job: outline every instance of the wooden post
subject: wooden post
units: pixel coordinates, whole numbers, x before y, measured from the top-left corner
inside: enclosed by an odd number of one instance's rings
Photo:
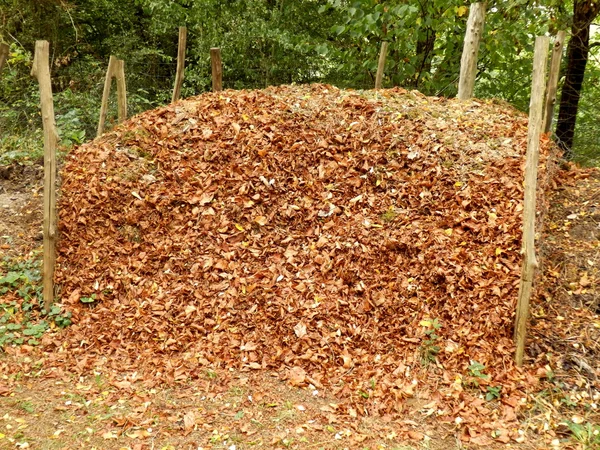
[[[516,353],[515,357],[517,366],[521,367],[523,360],[529,310],[529,306],[535,270],[538,265],[535,253],[535,231],[537,174],[539,155],[540,138],[542,127],[546,68],[548,54],[549,38],[544,36],[538,36],[535,43],[532,86],[529,110],[529,114],[527,148],[525,170],[522,249],[523,257],[522,269],[516,315],[514,338],[516,342]]]
[[[177,65],[175,81],[173,93],[172,98],[172,102],[177,101],[180,97],[181,89],[184,77],[185,61],[186,50],[187,28],[185,27],[179,27],[179,35],[178,48]]]
[[[385,62],[387,54],[388,42],[383,40],[381,47],[379,58],[377,71],[375,83],[375,89],[381,89],[382,85],[382,81],[384,72]]]
[[[106,113],[108,106],[111,84],[113,75],[116,69],[117,61],[118,61],[115,57],[111,55],[109,59],[109,63],[105,80],[102,100],[99,121],[97,132],[97,136],[99,136],[103,133]]]
[[[0,74],[1,72],[9,54],[9,47],[8,45],[4,43],[0,43]]]
[[[127,97],[126,90],[125,71],[124,60],[118,59],[117,63],[115,76],[117,84],[118,110],[118,122],[120,123],[127,119]]]
[[[222,64],[221,57],[220,48],[211,48],[210,50],[212,73],[212,85],[214,93],[222,90]]]
[[[99,137],[104,131],[105,119],[109,101],[112,78],[115,77],[117,84],[118,108],[118,121],[121,122],[126,119],[127,115],[126,85],[125,81],[124,62],[111,55],[109,61],[109,63],[105,80],[97,134]]]
[[[477,72],[477,61],[480,42],[484,28],[486,8],[486,3],[472,3],[470,9],[463,49],[461,60],[460,74],[458,90],[458,98],[461,100],[466,100],[472,97],[474,89],[475,80]]]
[[[566,35],[566,31],[559,31],[555,39],[550,66],[550,70],[546,90],[546,99],[544,111],[545,116],[543,129],[544,133],[548,133],[551,129],[553,118],[559,74],[563,48]]]
[[[39,84],[42,119],[44,135],[44,195],[43,228],[43,289],[44,311],[49,312],[54,299],[54,288],[53,281],[56,257],[55,253],[56,233],[56,194],[55,190],[56,166],[56,152],[57,136],[54,113],[52,92],[49,63],[49,43],[45,41],[36,41],[34,58],[31,75],[37,78]]]

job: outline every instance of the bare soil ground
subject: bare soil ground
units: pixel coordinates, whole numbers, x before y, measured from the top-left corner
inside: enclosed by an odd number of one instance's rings
[[[41,180],[43,176],[43,168],[38,165],[25,166],[16,164],[6,167],[0,167],[0,255],[16,257],[25,255],[41,242],[42,198],[41,194],[42,190]]]
[[[478,446],[477,442],[465,443],[465,430],[457,423],[440,422],[435,411],[428,407],[428,397],[417,392],[407,403],[406,416],[401,420],[384,417],[349,417],[336,414],[337,399],[314,384],[303,388],[292,387],[275,372],[253,371],[239,373],[220,369],[206,369],[202,377],[194,383],[160,387],[148,386],[133,377],[117,382],[101,373],[83,377],[73,373],[45,370],[43,361],[47,356],[30,346],[8,347],[0,357],[0,448],[65,449],[245,449],[249,448],[362,449],[441,449],[496,448],[538,449],[555,448],[598,449],[599,400],[598,369],[600,330],[597,277],[599,264],[600,176],[597,172],[564,172],[558,181],[564,183],[552,199],[546,228],[542,286],[538,300],[533,305],[529,357],[546,361],[546,379],[522,401],[526,403],[521,418],[522,439],[506,443],[496,442]],[[6,169],[0,183],[0,253],[9,260],[29,257],[40,247],[41,207],[41,173],[38,167]],[[45,337],[61,340],[57,331]],[[398,438],[408,434],[413,439]]]

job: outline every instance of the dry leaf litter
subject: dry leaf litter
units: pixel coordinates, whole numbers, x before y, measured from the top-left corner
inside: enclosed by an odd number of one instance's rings
[[[522,388],[536,379],[513,365],[512,329],[519,282],[524,160],[527,136],[527,117],[500,102],[447,100],[398,89],[370,92],[345,91],[326,85],[276,87],[260,91],[230,91],[206,94],[138,115],[104,136],[78,148],[69,156],[63,170],[60,203],[60,234],[56,280],[63,303],[74,313],[74,325],[67,330],[52,363],[137,376],[148,384],[169,383],[197,378],[209,367],[276,370],[296,386],[330,390],[341,398],[335,414],[393,416],[406,410],[409,400],[419,399],[423,413],[464,427],[466,438],[485,440],[494,429],[501,441],[520,438],[514,425]],[[548,139],[542,140],[540,200],[548,183]],[[502,386],[501,400],[489,402],[483,398],[489,386]],[[485,367],[474,372],[474,361]]]

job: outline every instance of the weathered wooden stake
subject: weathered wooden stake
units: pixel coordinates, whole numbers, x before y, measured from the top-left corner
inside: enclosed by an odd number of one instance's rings
[[[546,90],[546,99],[544,111],[545,116],[543,129],[545,134],[551,130],[551,128],[553,119],[554,109],[556,101],[556,95],[563,49],[566,33],[565,31],[559,31],[554,42],[550,67]]]
[[[486,6],[486,2],[482,3],[475,3],[471,4],[465,37],[461,62],[459,84],[457,97],[461,100],[465,100],[471,98],[473,94],[476,75],[477,73],[477,61],[480,42],[483,32],[485,20]]]
[[[527,148],[525,170],[523,222],[523,237],[522,247],[523,257],[522,270],[517,307],[514,335],[516,343],[516,351],[515,358],[518,366],[522,366],[524,353],[530,300],[535,270],[538,266],[535,251],[535,231],[537,174],[539,155],[540,138],[542,127],[545,81],[549,42],[549,38],[544,36],[538,36],[535,43],[532,84],[529,113]]]
[[[388,41],[382,41],[381,48],[379,58],[377,71],[375,83],[375,89],[381,89],[385,65],[386,55],[387,57]]]
[[[117,86],[118,108],[118,121],[121,122],[126,119],[127,115],[126,85],[125,81],[124,62],[111,55],[109,59],[109,63],[105,80],[97,134],[98,137],[104,132],[105,120],[109,101],[112,78],[116,78]]]
[[[185,61],[186,50],[187,28],[185,27],[179,27],[179,35],[178,48],[177,65],[175,81],[173,93],[172,98],[172,102],[177,101],[180,97],[181,89],[184,77]]]
[[[221,91],[222,89],[222,64],[221,57],[220,48],[211,48],[210,50],[212,73],[212,87],[214,92]]]
[[[45,41],[36,41],[34,58],[31,75],[37,78],[39,84],[42,120],[44,135],[44,178],[43,245],[43,289],[44,311],[49,312],[54,299],[54,286],[53,282],[56,257],[55,253],[56,233],[56,185],[55,181],[56,175],[56,148],[57,140],[49,63],[49,43]]]
[[[0,74],[1,72],[9,54],[9,47],[8,45],[4,43],[0,43]]]
[[[120,123],[127,119],[127,95],[126,90],[125,69],[124,60],[118,60],[115,76],[117,85],[118,109],[118,122]]]
[[[99,136],[103,133],[106,113],[108,106],[111,85],[112,79],[116,70],[116,66],[118,62],[117,58],[111,55],[109,59],[108,69],[106,74],[103,92],[101,107],[99,121],[97,132],[97,136]]]

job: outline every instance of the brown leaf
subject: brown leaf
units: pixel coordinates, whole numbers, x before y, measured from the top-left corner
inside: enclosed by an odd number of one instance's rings
[[[196,423],[196,419],[195,415],[193,411],[189,411],[184,415],[183,419],[184,425],[184,429],[187,435],[188,434],[194,429]]]
[[[289,382],[292,386],[300,386],[305,384],[307,375],[305,370],[300,367],[296,366],[288,370],[287,374],[287,378]]]

